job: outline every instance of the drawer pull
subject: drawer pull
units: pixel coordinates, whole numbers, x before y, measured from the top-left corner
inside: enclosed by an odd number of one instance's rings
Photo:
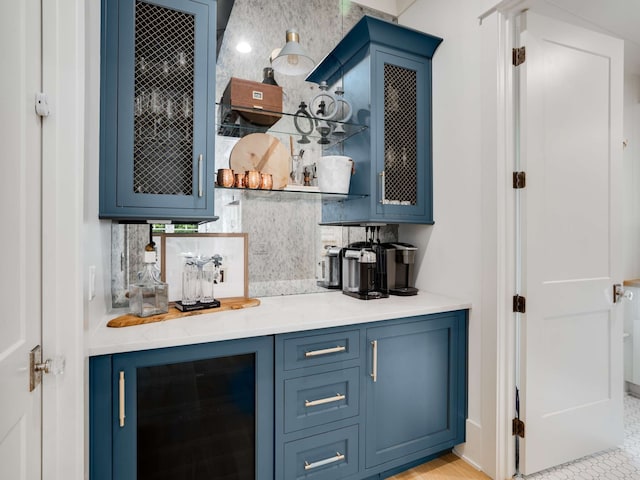
[[[119,374],[119,426],[124,428],[125,424],[125,380],[124,371],[120,371]]]
[[[332,397],[329,397],[311,401],[305,400],[305,407],[311,407],[328,403],[336,402],[337,401],[344,400],[346,397],[346,395],[338,393],[336,393],[336,395]]]
[[[334,347],[325,349],[310,351],[305,352],[305,357],[311,357],[328,354],[342,352],[346,351],[346,347],[344,346],[338,346]]]
[[[336,452],[336,456],[332,457],[326,459],[311,463],[305,462],[304,470],[309,470],[320,467],[326,465],[341,461],[345,459],[345,455],[338,452]]]

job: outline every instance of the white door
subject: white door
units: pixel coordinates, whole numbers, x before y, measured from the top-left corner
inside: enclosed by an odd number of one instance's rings
[[[10,480],[35,480],[41,478],[41,418],[42,386],[29,393],[29,351],[40,343],[41,333],[41,176],[41,120],[34,111],[34,94],[41,89],[41,0],[2,0],[0,5],[0,62],[2,73],[0,77],[0,216],[2,227],[0,235],[0,303],[2,310],[0,320],[0,478]]]
[[[620,247],[620,205],[617,196],[621,185],[622,135],[623,46],[621,41],[528,12],[521,16],[520,44],[526,46],[526,62],[520,66],[520,149],[521,167],[526,173],[526,189],[520,190],[522,221],[522,290],[527,301],[521,327],[520,386],[521,418],[525,423],[525,437],[521,440],[520,472],[529,474],[599,451],[620,445],[623,439],[623,421],[622,308],[612,302],[612,284],[621,282]]]

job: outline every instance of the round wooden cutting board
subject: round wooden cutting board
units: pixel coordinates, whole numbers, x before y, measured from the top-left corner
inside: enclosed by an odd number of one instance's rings
[[[285,146],[276,138],[268,134],[260,133],[253,133],[241,138],[233,148],[230,157],[230,168],[237,172],[244,172],[248,170],[257,170],[263,173],[270,173],[273,178],[273,189],[283,189],[287,184],[289,179],[291,159],[289,152]]]

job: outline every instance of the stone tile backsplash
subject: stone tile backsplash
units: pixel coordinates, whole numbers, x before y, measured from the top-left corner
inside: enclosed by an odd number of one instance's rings
[[[319,197],[304,198],[300,195],[281,192],[264,192],[216,190],[216,211],[221,220],[200,225],[198,230],[203,233],[248,233],[248,276],[249,296],[254,297],[300,294],[327,291],[315,284],[321,275],[319,262],[325,245],[343,246],[366,239],[364,227],[320,226],[321,202]],[[126,294],[128,286],[142,266],[141,253],[149,239],[149,225],[125,225],[113,223],[112,228],[112,297],[113,307],[124,307],[128,305]],[[380,229],[380,241],[385,242],[398,241],[398,225],[388,225]]]
[[[220,233],[243,232],[249,236],[249,296],[274,296],[327,291],[315,284],[320,277],[320,261],[325,244],[343,246],[365,239],[365,228],[358,227],[321,226],[321,201],[319,196],[276,191],[266,192],[246,190],[220,190],[216,191],[216,213],[221,219],[200,226],[201,232]],[[380,230],[380,238],[382,242],[398,241],[398,225],[387,225]]]

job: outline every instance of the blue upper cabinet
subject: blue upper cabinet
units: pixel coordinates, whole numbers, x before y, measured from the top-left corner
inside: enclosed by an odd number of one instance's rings
[[[100,168],[100,218],[128,221],[161,220],[193,222],[214,219],[214,129],[216,42],[216,0],[102,0]]]
[[[313,82],[327,81],[330,85],[343,84],[346,98],[352,103],[354,115],[352,121],[370,126],[362,133],[349,138],[342,144],[342,153],[355,159],[355,173],[351,178],[350,194],[367,196],[345,200],[324,200],[322,222],[327,224],[392,223],[434,224],[433,213],[431,94],[431,58],[443,39],[365,15],[306,79]]]

